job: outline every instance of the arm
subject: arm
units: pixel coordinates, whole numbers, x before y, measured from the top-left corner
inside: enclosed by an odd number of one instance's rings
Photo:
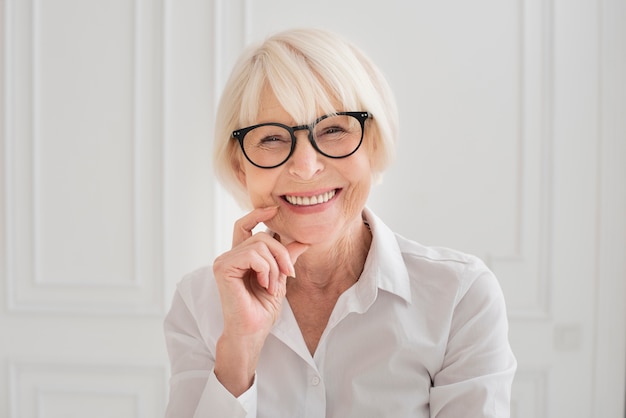
[[[220,416],[237,417],[256,416],[256,389],[254,385],[239,399],[230,393],[217,379],[214,372],[215,357],[206,345],[200,333],[195,319],[178,291],[174,297],[170,311],[165,319],[164,328],[166,343],[171,363],[170,395],[166,414],[166,418],[177,418],[209,416]]]
[[[284,246],[272,236],[266,233],[252,234],[252,229],[259,223],[270,219],[278,213],[276,207],[254,210],[236,222],[233,238],[233,248],[215,260],[213,270],[218,291],[223,320],[222,334],[207,346],[198,327],[199,319],[194,317],[195,311],[187,306],[183,297],[177,292],[165,323],[165,331],[172,368],[171,390],[167,416],[179,418],[206,416],[206,412],[212,416],[221,411],[217,416],[246,416],[245,404],[248,404],[248,416],[256,416],[256,403],[255,372],[258,360],[266,338],[279,315],[286,292],[286,277],[294,274],[293,263],[308,246],[295,242]],[[200,304],[211,303],[201,299]]]
[[[510,395],[512,382],[516,368],[516,362],[508,341],[508,325],[504,300],[499,284],[491,272],[486,271],[474,280],[465,294],[461,296],[453,315],[447,347],[441,371],[434,376],[430,402],[431,416],[438,418],[466,417],[503,418],[510,416]]]

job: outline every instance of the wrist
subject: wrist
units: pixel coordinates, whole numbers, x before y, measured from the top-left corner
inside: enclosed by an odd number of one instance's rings
[[[216,346],[216,356],[214,370],[215,375],[222,385],[232,394],[236,397],[238,397],[249,389],[253,384],[258,360],[263,344],[257,341],[246,338],[231,338],[223,334],[218,340]]]

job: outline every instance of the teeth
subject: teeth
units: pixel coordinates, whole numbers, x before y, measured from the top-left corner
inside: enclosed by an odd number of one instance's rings
[[[333,190],[323,194],[315,196],[307,196],[303,197],[299,196],[285,196],[286,200],[292,205],[307,206],[319,204],[324,203],[328,201],[333,198],[336,192],[337,191]]]

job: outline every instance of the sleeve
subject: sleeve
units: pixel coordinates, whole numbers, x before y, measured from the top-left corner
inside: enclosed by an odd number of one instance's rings
[[[237,417],[256,417],[256,407],[257,397],[256,378],[251,388],[237,399],[221,385],[213,371],[214,365],[214,353],[209,349],[201,336],[195,319],[178,291],[174,297],[170,311],[164,320],[164,333],[171,366],[170,391],[165,417],[170,418]]]
[[[505,418],[510,416],[510,403],[511,387],[517,364],[508,340],[508,324],[504,299],[499,285],[494,275],[489,271],[482,271],[457,304],[453,314],[448,342],[442,368],[433,378],[433,385],[430,396],[430,411],[433,418],[481,417],[488,418]]]

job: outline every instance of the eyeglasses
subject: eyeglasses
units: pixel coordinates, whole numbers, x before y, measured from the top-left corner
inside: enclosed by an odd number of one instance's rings
[[[362,143],[365,121],[373,116],[368,111],[359,111],[357,112],[339,112],[322,116],[309,125],[302,125],[291,127],[278,123],[272,122],[259,124],[236,130],[232,134],[232,138],[238,141],[245,156],[249,162],[258,167],[268,169],[277,167],[285,163],[291,156],[295,150],[296,142],[295,132],[299,130],[308,130],[308,139],[316,151],[327,157],[337,159],[348,157],[356,152]]]

